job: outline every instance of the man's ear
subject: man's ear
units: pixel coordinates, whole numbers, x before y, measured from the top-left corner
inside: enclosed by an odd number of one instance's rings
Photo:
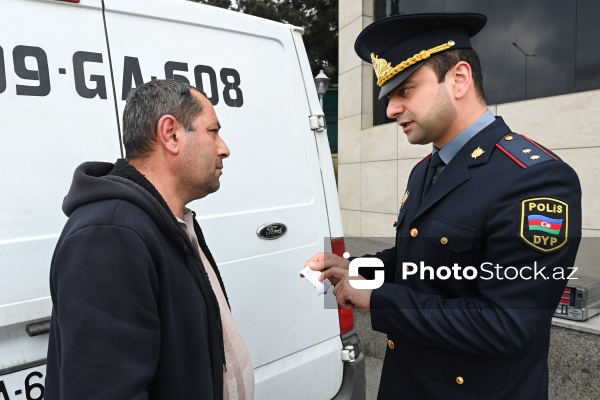
[[[472,71],[470,65],[463,61],[458,62],[451,71],[453,72],[454,88],[454,95],[456,99],[460,99],[464,97],[467,93],[469,89],[473,84]]]
[[[180,134],[181,134],[179,122],[171,115],[163,115],[159,120],[157,124],[157,141],[159,145],[167,151],[174,155],[179,153],[181,142]]]

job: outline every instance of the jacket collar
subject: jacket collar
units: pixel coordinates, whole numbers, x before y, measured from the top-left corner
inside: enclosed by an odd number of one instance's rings
[[[223,377],[222,369],[226,367],[226,363],[221,313],[219,305],[205,268],[211,268],[207,266],[203,266],[202,262],[189,239],[165,201],[153,184],[141,173],[124,159],[119,159],[112,170],[106,178],[128,184],[138,191],[144,194],[146,198],[154,207],[170,232],[171,236],[180,243],[185,254],[189,270],[199,289],[207,303],[207,307],[211,346],[211,361],[215,377],[213,390],[215,399],[222,399]],[[229,307],[229,302],[223,282],[216,263],[207,245],[194,213],[193,223],[199,244],[206,257],[213,269]]]
[[[445,168],[440,175],[424,200],[415,218],[419,216],[457,187],[470,179],[469,168],[478,165],[484,164],[488,162],[497,142],[505,135],[511,131],[501,117],[496,117],[496,120],[481,131],[468,141]],[[416,167],[414,180],[422,192],[428,163],[421,163]]]

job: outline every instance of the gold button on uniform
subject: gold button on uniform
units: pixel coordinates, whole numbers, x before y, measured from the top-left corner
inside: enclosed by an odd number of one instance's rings
[[[444,245],[446,245],[448,243],[448,239],[447,237],[443,237],[440,239],[440,243]]]
[[[392,340],[388,340],[388,346],[392,351],[395,347],[395,345],[393,341]]]
[[[417,237],[419,233],[417,229],[416,228],[412,228],[410,232],[411,237],[415,238]]]
[[[507,141],[509,141],[513,140],[513,136],[511,135],[507,135],[503,138]]]
[[[464,383],[464,379],[460,376],[456,377],[456,380],[457,384],[462,385]]]

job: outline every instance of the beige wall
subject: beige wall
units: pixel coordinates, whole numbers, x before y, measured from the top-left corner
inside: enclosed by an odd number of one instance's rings
[[[354,51],[354,41],[362,29],[373,21],[373,0],[340,0],[339,94],[338,157],[339,192],[345,236],[392,238],[396,232],[391,225],[396,219],[399,206],[410,170],[419,160],[430,152],[430,146],[411,146],[395,123],[372,127],[372,67],[357,56]],[[583,192],[583,219],[584,237],[577,262],[581,275],[600,277],[600,245],[600,186],[594,173],[600,169],[600,91],[586,92],[491,106],[492,112],[503,117],[513,131],[525,134],[554,151],[578,172]]]

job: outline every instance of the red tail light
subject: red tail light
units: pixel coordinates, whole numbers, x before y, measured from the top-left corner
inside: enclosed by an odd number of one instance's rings
[[[343,257],[343,253],[345,252],[345,244],[343,236],[342,238],[338,238],[334,239],[331,240],[332,252],[337,255],[341,257]]]
[[[340,330],[340,334],[344,334],[349,332],[354,329],[354,315],[353,310],[347,310],[343,309],[338,306],[338,310]],[[341,257],[342,257],[345,251],[345,245],[344,238],[331,239],[332,251],[333,253]]]
[[[342,335],[351,331],[354,329],[354,315],[353,310],[349,310],[343,309],[338,306],[339,321],[340,329],[340,334]]]

